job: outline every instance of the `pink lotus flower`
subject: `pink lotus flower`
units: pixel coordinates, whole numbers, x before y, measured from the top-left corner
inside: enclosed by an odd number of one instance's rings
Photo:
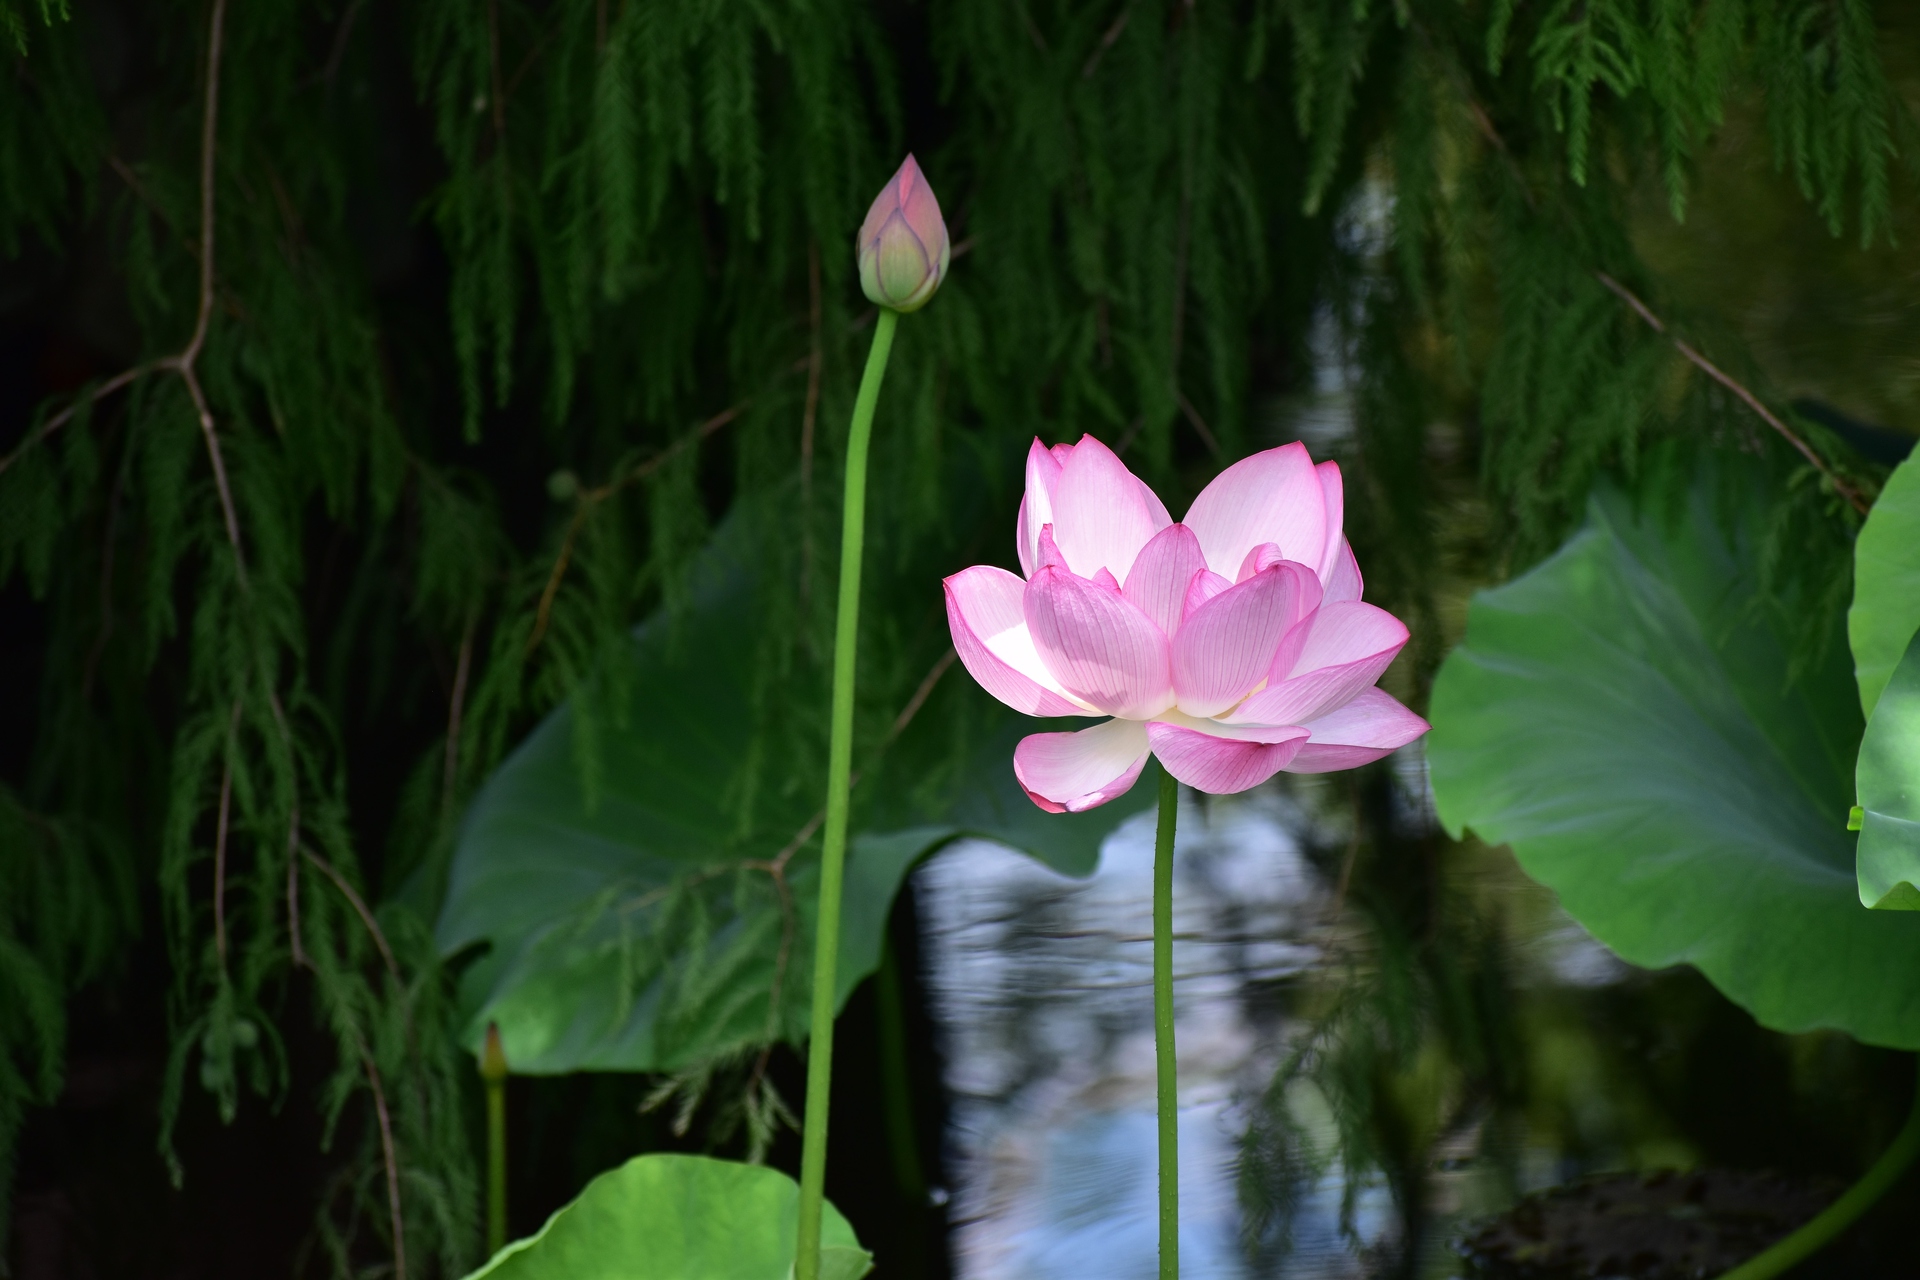
[[[950,261],[949,237],[937,199],[911,154],[872,203],[855,241],[857,264],[864,294],[874,303],[901,312],[912,312],[925,304],[942,282]]]
[[[1343,533],[1343,486],[1337,463],[1315,464],[1297,442],[1254,455],[1228,468],[1199,495],[1182,523],[1173,523],[1160,499],[1101,442],[1087,435],[1078,444],[1030,449],[1017,533],[1023,579],[995,566],[974,566],[944,580],[954,646],[969,672],[990,694],[1030,716],[1112,716],[1084,731],[1031,734],[1016,747],[1013,769],[1030,798],[1049,812],[1080,811],[1107,802],[1131,788],[1151,752],[1177,780],[1215,795],[1244,791],[1280,772],[1323,773],[1371,762],[1426,732],[1428,724],[1374,685],[1409,637],[1395,617],[1360,600],[1363,579]]]

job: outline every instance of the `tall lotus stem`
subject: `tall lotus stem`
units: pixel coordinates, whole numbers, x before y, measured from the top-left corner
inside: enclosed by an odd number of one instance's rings
[[[1158,1139],[1159,1222],[1159,1275],[1162,1280],[1178,1280],[1178,1231],[1177,1077],[1174,1018],[1172,959],[1172,899],[1174,850],[1179,783],[1169,771],[1161,771],[1153,879],[1153,969]]]
[[[795,1269],[796,1280],[817,1280],[819,1272],[841,906],[848,824],[857,641],[868,455],[873,414],[900,314],[923,307],[942,282],[950,259],[949,237],[935,197],[910,154],[870,207],[856,240],[856,261],[864,293],[879,307],[874,337],[856,399],[850,429],[845,474],[841,560],[835,632],[827,791],[814,967]]]
[[[505,1086],[508,1068],[497,1026],[489,1023],[479,1069],[485,1085],[486,1099],[488,1155],[487,1240],[488,1256],[497,1255],[507,1240],[506,1191]]]
[[[1828,1244],[1870,1208],[1894,1185],[1920,1152],[1920,1078],[1916,1079],[1916,1101],[1900,1133],[1867,1172],[1822,1212],[1767,1249],[1721,1276],[1720,1280],[1772,1280]]]
[[[899,317],[896,311],[882,307],[855,404],[847,452],[840,576],[836,618],[826,810],[815,951],[796,1259],[796,1280],[818,1280],[842,891],[848,825],[857,635],[864,527],[867,464],[872,417]]]

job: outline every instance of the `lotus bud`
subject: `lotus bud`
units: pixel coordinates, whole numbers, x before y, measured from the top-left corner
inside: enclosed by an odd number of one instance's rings
[[[949,236],[935,196],[914,158],[910,154],[870,207],[859,232],[856,247],[858,267],[863,291],[873,303],[901,312],[912,312],[924,305],[943,281],[950,259]]]
[[[480,1075],[490,1084],[498,1084],[506,1080],[509,1070],[497,1024],[488,1023],[480,1065]]]

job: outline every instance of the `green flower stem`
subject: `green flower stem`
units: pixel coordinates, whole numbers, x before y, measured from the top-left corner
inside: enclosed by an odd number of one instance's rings
[[[879,312],[873,340],[853,411],[846,460],[840,578],[836,618],[827,791],[814,969],[796,1256],[796,1280],[817,1280],[820,1267],[821,1226],[827,1144],[832,1045],[843,878],[848,824],[857,638],[868,455],[872,418],[900,314],[884,306]]]
[[[1177,1067],[1175,1048],[1172,959],[1172,901],[1174,846],[1179,785],[1172,775],[1161,768],[1153,883],[1153,966],[1158,1136],[1159,1222],[1159,1274],[1162,1280],[1178,1280],[1178,1243]]]
[[[505,1079],[490,1079],[486,1081],[487,1137],[488,1145],[487,1248],[489,1258],[499,1252],[507,1241],[506,1191]]]
[[[497,1023],[490,1023],[487,1028],[477,1065],[485,1090],[487,1130],[487,1179],[486,1224],[488,1256],[496,1255],[507,1241],[506,1204],[506,1168],[505,1090],[509,1069]]]
[[[1833,1240],[1871,1207],[1902,1175],[1920,1151],[1920,1079],[1916,1080],[1916,1099],[1905,1125],[1881,1156],[1858,1181],[1818,1215],[1759,1254],[1722,1275],[1721,1280],[1768,1280],[1785,1272]]]

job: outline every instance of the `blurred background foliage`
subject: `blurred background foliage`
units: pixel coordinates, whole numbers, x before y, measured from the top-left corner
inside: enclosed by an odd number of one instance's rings
[[[618,699],[582,695],[644,617],[687,609],[692,559],[736,502],[759,495],[786,515],[761,542],[749,748],[721,796],[744,840],[820,787],[840,444],[871,314],[853,287],[848,239],[874,189],[912,148],[941,196],[956,244],[939,302],[905,325],[880,413],[858,729],[868,761],[947,650],[937,577],[1008,553],[1025,443],[1100,434],[1179,509],[1226,460],[1293,437],[1342,459],[1369,598],[1407,616],[1418,638],[1388,682],[1418,708],[1475,584],[1507,577],[1554,549],[1602,475],[1657,497],[1718,450],[1756,454],[1776,478],[1766,589],[1816,647],[1847,592],[1849,539],[1887,464],[1920,429],[1920,236],[1915,225],[1920,14],[1867,0],[1161,0],[815,0],[787,5],[649,0],[5,2],[0,170],[0,1192],[25,1168],[35,1242],[86,1234],[107,1273],[259,1274],[272,1269],[460,1275],[478,1251],[474,1086],[450,1008],[465,955],[441,956],[431,935],[466,800],[540,717],[569,702],[579,769],[591,780]],[[1342,1106],[1349,1161],[1387,1168],[1410,1215],[1428,1155],[1478,1099],[1518,1124],[1571,1063],[1505,1023],[1498,912],[1441,889],[1492,857],[1378,820],[1346,863],[1355,941],[1317,1009],[1333,1052],[1302,1057]],[[543,1082],[525,1103],[524,1228],[608,1162],[583,1151],[702,1141],[632,1109],[651,1084]],[[921,709],[958,761],[980,740],[982,695],[951,679]],[[1689,1115],[1658,1077],[1618,1104]],[[1379,772],[1353,780],[1355,812],[1390,814]]]

